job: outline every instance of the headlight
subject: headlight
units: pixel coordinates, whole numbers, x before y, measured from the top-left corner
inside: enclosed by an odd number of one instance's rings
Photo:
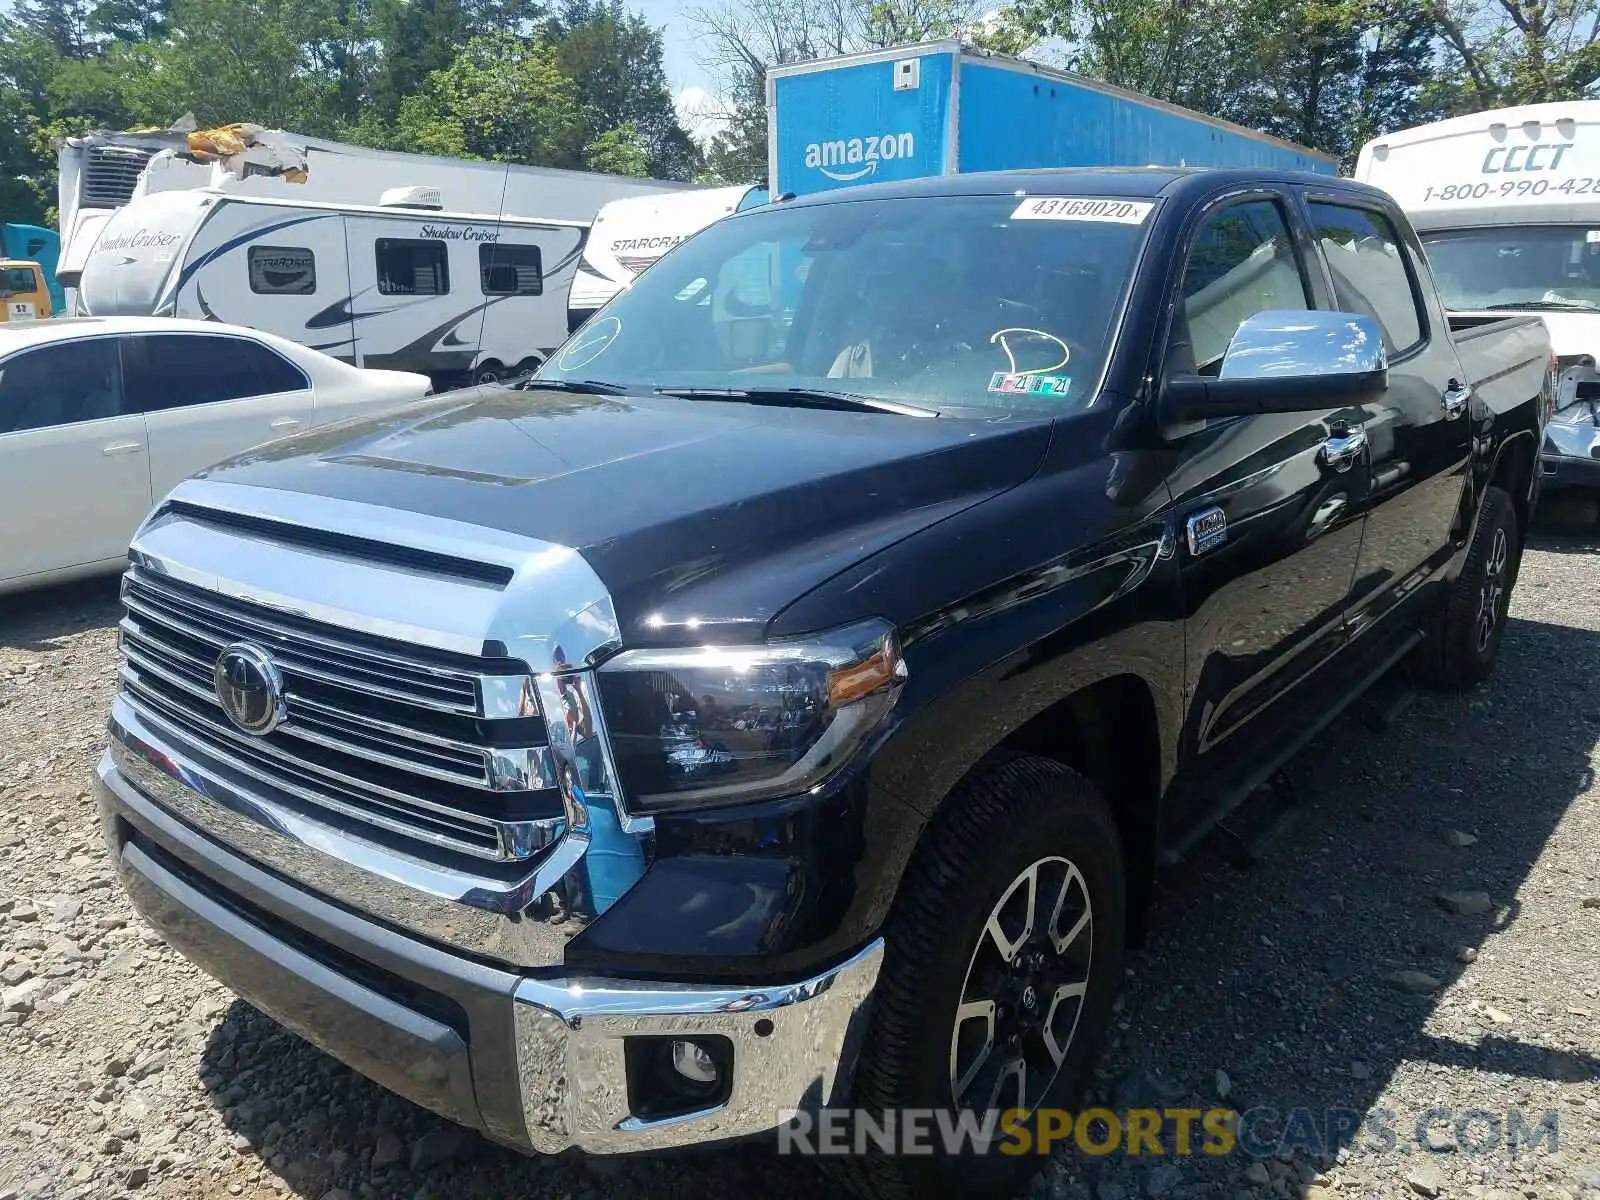
[[[599,670],[600,701],[628,808],[640,814],[749,801],[800,793],[819,785],[851,757],[890,711],[906,673],[897,638],[889,623],[873,620],[816,636],[758,646],[626,651],[607,662]]]

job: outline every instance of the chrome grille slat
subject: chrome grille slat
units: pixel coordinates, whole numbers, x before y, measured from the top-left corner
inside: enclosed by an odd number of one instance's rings
[[[279,623],[267,617],[242,614],[217,604],[151,584],[145,575],[131,572],[123,602],[155,622],[181,624],[190,635],[220,648],[236,640],[265,639],[284,668],[331,685],[453,714],[476,715],[480,709],[476,680],[399,657],[391,661],[377,653]],[[320,661],[307,653],[307,647],[323,656]]]
[[[496,823],[490,818],[479,816],[456,807],[440,804],[418,795],[402,792],[372,781],[358,778],[292,755],[268,741],[239,732],[228,723],[218,708],[216,718],[197,708],[181,708],[187,723],[242,750],[281,763],[299,773],[313,777],[331,786],[340,787],[387,802],[395,802],[449,818],[493,828]],[[123,682],[139,683],[136,675],[131,679],[124,667]],[[172,698],[165,698],[166,702],[177,707]]]
[[[353,755],[384,766],[470,787],[487,789],[491,785],[484,749],[454,743],[463,753],[453,758],[435,748],[435,742],[453,743],[390,725],[390,733],[376,734],[380,723],[372,722],[372,731],[364,727],[368,719],[345,714],[348,723],[362,722],[362,726],[341,731],[323,716],[308,714],[306,701],[289,692],[290,719],[279,727],[280,731],[341,753]],[[183,670],[183,680],[168,680],[216,707],[209,664],[179,649],[127,617],[119,624],[125,643],[139,653],[157,655],[166,671]]]
[[[142,684],[124,675],[123,698],[147,721],[169,735],[190,743],[232,769],[314,806],[409,839],[419,839],[441,849],[487,859],[502,859],[500,837],[492,822],[447,821],[398,805],[385,805],[362,793],[349,793],[355,802],[346,802],[321,779],[307,781],[297,777],[292,767],[230,740],[225,744],[208,736],[214,727],[197,728],[191,716]]]

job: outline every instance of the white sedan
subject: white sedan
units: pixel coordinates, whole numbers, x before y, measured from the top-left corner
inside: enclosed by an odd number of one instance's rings
[[[0,325],[0,593],[121,569],[132,536],[155,502],[186,477],[246,449],[335,419],[421,399],[431,387],[426,375],[357,368],[279,337],[213,322],[130,317],[67,319]]]

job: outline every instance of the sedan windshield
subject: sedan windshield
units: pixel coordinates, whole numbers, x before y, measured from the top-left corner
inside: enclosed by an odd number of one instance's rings
[[[1421,233],[1434,276],[1448,307],[1458,309],[1566,309],[1600,311],[1600,229],[1583,226],[1505,226]]]
[[[539,373],[552,384],[590,381],[642,391],[661,390],[699,400],[719,398],[850,406],[852,397],[914,410],[1065,410],[1092,400],[1152,204],[1146,200],[1007,196],[884,199],[766,208],[718,222],[667,254],[583,326]]]

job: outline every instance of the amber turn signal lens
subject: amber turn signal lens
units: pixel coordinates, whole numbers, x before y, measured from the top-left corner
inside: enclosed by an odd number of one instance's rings
[[[899,659],[890,645],[886,644],[875,653],[859,662],[830,672],[827,678],[827,691],[830,704],[841,705],[849,703],[876,692],[894,679]]]

